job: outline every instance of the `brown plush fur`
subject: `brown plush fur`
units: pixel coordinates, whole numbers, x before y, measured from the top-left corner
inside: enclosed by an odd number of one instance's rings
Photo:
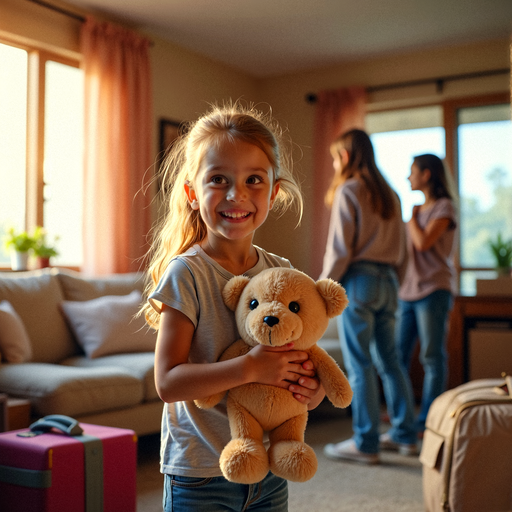
[[[339,284],[329,279],[315,281],[298,270],[286,268],[274,268],[263,271],[252,279],[242,276],[231,278],[223,292],[224,300],[228,307],[235,311],[237,325],[241,338],[230,346],[222,355],[221,360],[230,359],[247,353],[250,349],[258,344],[281,346],[293,341],[294,349],[306,351],[315,366],[316,374],[323,386],[330,401],[337,407],[348,407],[352,398],[352,390],[343,372],[329,355],[316,344],[327,328],[329,319],[342,313],[348,303],[345,291]],[[229,390],[227,407],[232,439],[224,449],[220,458],[220,467],[225,477],[230,481],[246,484],[260,482],[270,470],[276,475],[292,481],[303,482],[313,477],[317,468],[317,460],[314,452],[303,440],[308,415],[307,406],[298,402],[288,390],[273,386],[252,383]],[[222,399],[225,393],[194,401],[198,407],[206,408],[213,407]],[[267,453],[263,443],[263,435],[266,430],[269,434],[270,446]],[[274,316],[278,321],[271,328],[265,320]],[[259,303],[256,308],[251,302],[255,300]],[[296,308],[293,303],[297,303],[300,309],[295,312]]]

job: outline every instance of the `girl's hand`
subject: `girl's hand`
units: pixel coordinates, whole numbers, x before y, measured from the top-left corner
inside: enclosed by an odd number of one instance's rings
[[[314,409],[324,399],[325,391],[316,376],[314,366],[306,352],[292,350],[293,342],[281,347],[272,347],[257,345],[246,356],[252,358],[251,365],[255,373],[254,382],[273,385],[289,390],[298,402],[308,405],[308,409]]]
[[[249,377],[249,382],[256,382],[264,384],[272,385],[287,389],[291,383],[297,383],[301,377],[314,377],[315,371],[302,365],[308,360],[308,355],[306,352],[293,350],[293,342],[281,347],[271,347],[262,345],[258,345],[252,348],[245,357],[247,366],[246,370]]]
[[[301,376],[297,382],[291,384],[288,388],[296,400],[308,406],[308,410],[311,410],[317,407],[322,401],[325,396],[325,391],[318,378],[315,375],[311,377]],[[314,370],[314,366],[311,360],[309,359],[302,364],[303,368],[308,371]]]

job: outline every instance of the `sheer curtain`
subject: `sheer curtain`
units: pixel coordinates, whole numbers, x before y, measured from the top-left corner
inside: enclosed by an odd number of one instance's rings
[[[311,275],[317,279],[321,271],[324,251],[327,239],[330,211],[325,205],[324,198],[333,176],[332,158],[330,154],[330,145],[337,137],[346,131],[355,128],[364,129],[366,100],[366,93],[364,87],[352,87],[318,92],[315,116],[313,147],[314,167],[314,187],[313,211],[314,223],[311,260]]]
[[[89,16],[82,27],[81,42],[85,80],[85,137],[84,232],[84,258],[83,273],[95,275],[138,270],[141,264],[140,259],[147,250],[146,239],[150,226],[149,198],[141,192],[145,175],[152,163],[152,94],[149,55],[149,40],[133,32],[109,23],[100,23]]]

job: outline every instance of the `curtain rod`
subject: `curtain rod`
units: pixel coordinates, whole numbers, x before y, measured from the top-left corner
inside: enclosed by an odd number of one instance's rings
[[[75,19],[81,22],[85,22],[86,18],[83,16],[77,14],[70,11],[51,4],[42,0],[28,0],[31,2],[50,9],[67,16]]]
[[[430,84],[435,84],[437,93],[442,93],[445,82],[476,78],[504,74],[510,74],[510,68],[497,69],[456,75],[450,75],[436,78],[432,78],[380,85],[367,87],[366,90],[369,93],[385,90],[402,88],[414,86]],[[307,103],[315,103],[317,100],[317,95],[314,93],[308,93],[305,97]]]
[[[77,20],[83,23],[86,22],[86,17],[80,15],[54,5],[47,2],[43,0],[28,0],[28,1],[57,12]],[[154,41],[150,41],[150,46],[154,45]]]

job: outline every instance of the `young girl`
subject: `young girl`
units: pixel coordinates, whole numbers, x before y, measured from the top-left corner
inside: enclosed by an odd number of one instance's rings
[[[367,134],[361,130],[351,130],[337,139],[331,146],[334,174],[332,185],[326,197],[327,204],[332,207],[328,239],[321,278],[329,277],[343,283],[349,299],[349,306],[337,320],[344,362],[354,395],[352,403],[354,437],[338,444],[328,444],[324,450],[327,457],[370,464],[379,463],[379,448],[396,449],[405,454],[416,453],[412,395],[399,361],[394,338],[398,283],[397,275],[405,257],[405,238],[400,201],[375,164],[373,147]],[[383,387],[392,425],[391,430],[379,440],[380,402],[378,384],[374,364],[383,380]]]
[[[405,368],[409,367],[418,336],[420,341],[420,359],[425,372],[420,412],[416,420],[416,425],[420,436],[424,429],[426,417],[432,401],[445,390],[447,373],[446,330],[448,316],[456,289],[455,279],[456,275],[453,261],[456,221],[455,194],[451,189],[450,177],[439,157],[430,153],[414,157],[409,178],[411,190],[419,190],[424,194],[425,200],[423,204],[414,206],[411,219],[407,225],[409,259],[405,278],[399,292],[399,304],[397,320],[397,343]]]
[[[293,344],[280,348],[257,346],[244,356],[223,362],[217,362],[224,350],[239,337],[233,313],[224,305],[221,293],[227,281],[235,275],[253,276],[266,268],[279,266],[290,267],[290,262],[253,245],[254,233],[264,222],[273,206],[286,208],[295,201],[303,209],[300,190],[283,158],[279,133],[274,123],[260,112],[237,106],[215,107],[195,123],[174,149],[167,163],[170,192],[167,215],[161,228],[150,268],[149,302],[144,309],[148,322],[158,329],[155,357],[155,380],[158,393],[165,403],[161,439],[161,470],[164,475],[164,511],[211,511],[287,510],[287,482],[271,473],[258,485],[242,485],[225,481],[219,467],[219,455],[230,439],[225,400],[213,409],[201,410],[192,401],[250,382],[257,382],[289,389],[297,400],[313,408],[323,399],[323,390],[314,376],[314,369],[305,352],[293,351]]]

